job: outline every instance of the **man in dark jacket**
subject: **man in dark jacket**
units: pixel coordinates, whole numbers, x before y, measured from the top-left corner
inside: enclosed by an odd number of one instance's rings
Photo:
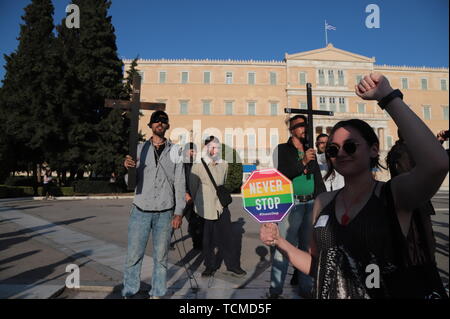
[[[279,144],[275,150],[273,155],[274,167],[292,181],[294,191],[295,205],[287,216],[279,224],[280,235],[287,239],[290,243],[305,251],[309,250],[310,241],[312,234],[312,211],[315,197],[326,190],[316,158],[315,151],[312,147],[307,149],[306,145],[307,119],[302,115],[296,115],[289,120],[289,128],[291,135],[287,143]],[[269,298],[279,298],[283,291],[283,287],[289,264],[288,259],[276,249],[273,255],[274,256],[271,273],[271,283],[269,291]],[[299,291],[300,295],[306,297],[310,296],[312,287],[312,278],[300,272],[299,277]]]

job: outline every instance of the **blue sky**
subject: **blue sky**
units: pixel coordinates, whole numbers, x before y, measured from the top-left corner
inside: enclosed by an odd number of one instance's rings
[[[162,1],[144,0],[113,0],[110,12],[116,32],[119,57],[133,58],[138,54],[143,58],[186,58],[283,60],[285,51],[290,54],[325,47],[324,20],[336,27],[336,31],[328,31],[328,39],[335,47],[370,57],[374,56],[377,64],[448,67],[449,52],[448,17],[449,0],[397,0],[393,1],[357,0],[239,0],[218,1],[214,0],[166,0]],[[0,80],[4,77],[4,54],[9,54],[16,49],[23,9],[32,0],[0,0]],[[366,6],[373,3],[380,7],[380,29],[370,29],[365,26],[366,17],[370,14],[365,12]],[[58,25],[65,14],[65,8],[70,0],[52,0],[55,7],[54,22]]]

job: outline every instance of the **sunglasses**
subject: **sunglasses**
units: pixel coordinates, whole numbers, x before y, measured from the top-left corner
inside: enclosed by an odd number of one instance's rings
[[[162,122],[160,123],[164,124],[168,124],[169,122],[168,118],[166,117],[159,117],[153,120],[152,121],[150,124]]]
[[[295,125],[290,127],[289,129],[291,130],[295,130],[297,128],[301,127],[305,127],[307,126],[305,122],[300,122],[302,123],[299,123]]]
[[[345,142],[342,147],[345,152],[349,155],[351,155],[355,153],[358,145],[360,145],[361,144],[357,143],[349,141],[350,142]],[[340,147],[336,145],[331,145],[329,146],[328,146],[325,152],[327,157],[332,158],[336,158],[338,154]]]

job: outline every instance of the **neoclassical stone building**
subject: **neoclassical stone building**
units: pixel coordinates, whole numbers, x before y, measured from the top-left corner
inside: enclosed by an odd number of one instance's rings
[[[168,135],[175,142],[183,143],[191,139],[200,142],[201,138],[212,133],[220,136],[225,143],[237,148],[245,162],[252,163],[257,159],[264,166],[264,154],[253,151],[255,147],[269,154],[271,147],[287,139],[289,133],[285,124],[284,108],[306,108],[306,82],[312,83],[314,109],[331,110],[335,112],[334,117],[316,116],[314,124],[315,133],[328,132],[336,122],[343,119],[358,118],[365,120],[373,127],[380,139],[382,152],[386,152],[395,142],[397,135],[396,126],[386,113],[380,110],[376,103],[361,100],[354,94],[354,86],[362,76],[375,71],[386,74],[393,87],[403,90],[404,99],[435,133],[449,126],[448,68],[376,65],[374,57],[367,57],[339,49],[330,44],[326,48],[286,55],[282,61],[190,60],[148,60],[142,59],[138,61],[138,68],[143,76],[141,95],[143,101],[165,102],[171,121],[171,128]],[[148,137],[150,133],[147,125],[150,113],[145,112],[140,124],[141,129]],[[125,68],[129,68],[131,60],[124,60]]]

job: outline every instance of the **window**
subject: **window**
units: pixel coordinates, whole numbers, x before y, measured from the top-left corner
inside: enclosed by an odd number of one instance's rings
[[[188,83],[188,72],[184,71],[182,72],[181,73],[181,83],[183,84]]]
[[[203,83],[206,84],[210,84],[211,82],[211,72],[209,71],[205,71],[203,75]]]
[[[249,72],[248,75],[248,84],[251,85],[255,85],[255,73],[253,72]]]
[[[318,70],[319,76],[319,85],[325,85],[325,81],[324,70]]]
[[[307,107],[307,102],[301,101],[299,103],[299,108],[301,109],[305,109],[306,111]]]
[[[366,108],[364,103],[358,103],[358,113],[364,113],[366,112]]]
[[[231,72],[226,72],[226,84],[232,84],[233,82],[233,73]]]
[[[449,120],[449,106],[444,106],[442,107],[443,111],[443,119],[445,120]]]
[[[165,71],[160,71],[159,74],[159,83],[162,84],[166,83],[167,75]]]
[[[276,85],[277,83],[277,74],[274,72],[270,72],[270,85]]]
[[[327,109],[326,104],[326,98],[324,97],[320,97],[319,100],[319,109],[321,110],[325,110]]]
[[[447,85],[447,80],[443,79],[441,79],[440,82],[441,86],[441,90],[446,91],[448,90]]]
[[[387,136],[387,148],[390,149],[391,149],[392,145],[392,138],[391,136]]]
[[[344,71],[342,70],[338,70],[338,85],[340,86],[344,86]]]
[[[186,142],[186,137],[183,133],[181,136],[180,134],[178,139],[179,141],[179,145],[184,145]]]
[[[233,113],[233,102],[229,101],[226,101],[225,104],[225,114],[228,115],[232,115]]]
[[[407,89],[409,88],[408,83],[408,78],[401,78],[401,81],[402,89]]]
[[[277,146],[279,142],[279,136],[275,134],[273,134],[272,136],[271,134],[270,141],[270,147],[272,148]]]
[[[271,102],[270,105],[270,113],[272,116],[276,116],[278,113],[278,106],[277,102]]]
[[[300,72],[299,75],[299,84],[301,85],[305,85],[306,83],[306,73],[304,72]]]
[[[362,80],[363,76],[361,75],[357,75],[356,78],[356,84],[360,84],[358,83]]]
[[[256,136],[253,134],[249,134],[248,137],[248,146],[254,149],[255,147],[256,149]]]
[[[188,101],[180,101],[180,114],[184,115],[188,114]]]
[[[226,133],[225,136],[225,144],[231,147],[233,147],[234,143],[233,142],[233,135],[228,133]]]
[[[210,115],[211,113],[211,102],[209,101],[203,101],[203,114],[206,115]]]
[[[423,90],[427,90],[428,88],[428,83],[427,79],[423,78],[421,80],[421,89]]]
[[[334,76],[334,72],[333,70],[329,70],[328,73],[328,82],[330,86],[334,86],[335,84]]]
[[[423,114],[424,120],[431,120],[431,106],[423,106]]]
[[[340,97],[339,100],[339,112],[346,112],[345,99],[346,98]]]
[[[248,102],[248,115],[256,115],[256,102]]]
[[[143,71],[139,71],[139,70],[137,71],[141,78],[141,83],[145,83],[145,72]]]
[[[330,111],[334,111],[335,113],[336,109],[335,97],[330,97],[329,100],[329,109]]]

